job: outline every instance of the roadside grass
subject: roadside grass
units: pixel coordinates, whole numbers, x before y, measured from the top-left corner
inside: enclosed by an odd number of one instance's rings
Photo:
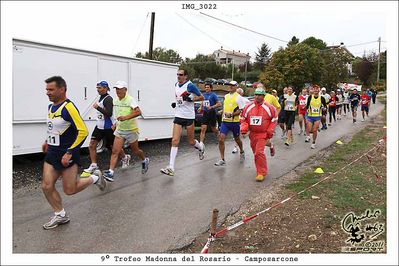
[[[383,177],[377,180],[372,167],[370,165],[365,155],[356,162],[342,170],[317,186],[301,194],[299,198],[304,199],[310,198],[313,194],[324,198],[336,208],[340,214],[349,211],[362,212],[368,209],[380,209],[382,212],[382,216],[386,217],[386,162],[383,157],[377,157],[382,154],[377,154],[375,159],[372,161],[378,175]],[[302,175],[297,181],[286,186],[289,189],[298,192],[317,182],[326,176],[335,172],[354,160],[358,158],[373,147],[386,133],[383,127],[386,117],[385,109],[382,114],[382,119],[374,121],[374,127],[367,127],[353,137],[351,141],[342,145],[335,145],[331,155],[324,159],[319,166],[324,170],[325,174],[321,175],[310,171]],[[332,217],[323,217],[326,224],[331,223]]]

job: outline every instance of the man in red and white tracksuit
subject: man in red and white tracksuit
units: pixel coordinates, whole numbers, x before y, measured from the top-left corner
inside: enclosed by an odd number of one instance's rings
[[[255,98],[254,102],[247,104],[241,113],[241,124],[240,128],[241,134],[245,135],[250,131],[249,138],[250,136],[250,144],[254,155],[256,168],[257,172],[256,181],[263,181],[267,173],[267,163],[264,151],[267,141],[273,137],[274,129],[277,124],[278,116],[277,111],[273,105],[271,105],[264,101],[265,91],[262,87],[255,90]]]

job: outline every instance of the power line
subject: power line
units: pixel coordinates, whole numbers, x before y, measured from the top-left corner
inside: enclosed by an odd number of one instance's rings
[[[149,13],[150,12],[148,12],[144,22],[142,26],[141,30],[136,40],[134,47],[132,51],[132,55],[133,55],[137,45],[139,39],[142,33],[148,17]]]
[[[268,35],[252,30],[245,27],[240,26],[224,20],[220,19],[204,13],[202,12],[198,12],[201,14],[205,16],[207,16],[216,20],[218,20],[233,26],[249,31],[254,33],[260,35],[273,39],[286,43],[288,43],[289,42],[272,36]]]
[[[190,25],[199,31],[203,34],[205,35],[214,41],[221,45],[225,47],[225,46],[225,45],[220,42],[208,34],[197,27],[188,21],[180,15],[178,13],[174,13],[177,15],[183,20]],[[226,45],[227,48],[231,48],[229,47],[227,47]]]
[[[356,46],[369,44],[378,42],[378,40],[374,41],[373,41],[362,43],[361,43],[350,45],[344,46],[347,47],[351,47]]]

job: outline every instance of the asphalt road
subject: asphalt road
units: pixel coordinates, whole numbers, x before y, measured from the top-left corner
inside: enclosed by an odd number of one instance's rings
[[[280,129],[274,139],[276,146],[276,156],[270,158],[268,148],[266,150],[269,168],[269,172],[264,182],[260,183],[255,182],[255,169],[248,139],[243,140],[246,153],[246,162],[240,163],[238,154],[232,154],[232,140],[227,141],[226,156],[227,166],[217,167],[213,165],[219,157],[216,141],[211,138],[206,144],[206,152],[204,161],[199,161],[197,151],[184,148],[177,156],[176,175],[172,177],[162,175],[159,170],[168,164],[168,155],[151,161],[149,172],[142,176],[138,164],[123,170],[117,169],[115,183],[109,183],[104,192],[99,191],[97,187],[93,186],[73,196],[67,196],[61,193],[66,209],[71,219],[70,223],[51,230],[42,230],[42,224],[48,221],[53,212],[39,189],[20,188],[13,191],[13,253],[153,253],[166,252],[189,244],[194,238],[208,229],[211,213],[214,208],[219,209],[219,217],[224,218],[230,213],[236,211],[242,203],[249,199],[260,190],[266,189],[272,180],[277,179],[294,168],[299,164],[344,136],[353,134],[366,126],[368,122],[361,122],[358,114],[358,122],[353,125],[351,117],[344,117],[326,131],[320,132],[317,142],[317,149],[311,151],[310,144],[304,142],[305,137],[296,135],[294,144],[287,148],[280,137]],[[371,117],[376,116],[383,108],[382,104],[371,105]],[[295,133],[299,130],[296,124]],[[58,181],[58,188],[62,191]]]

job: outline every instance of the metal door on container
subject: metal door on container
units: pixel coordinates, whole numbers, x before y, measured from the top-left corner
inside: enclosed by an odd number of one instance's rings
[[[29,46],[14,44],[13,63],[13,117],[14,121],[45,121],[47,113],[47,107],[50,103],[45,91],[46,85],[45,81],[48,77],[59,75],[65,79],[67,86],[67,96],[77,107],[82,115],[90,107],[90,103],[95,98],[96,91],[90,88],[95,88],[97,67],[97,58],[94,56],[76,53],[60,49],[53,49],[36,46]]]

